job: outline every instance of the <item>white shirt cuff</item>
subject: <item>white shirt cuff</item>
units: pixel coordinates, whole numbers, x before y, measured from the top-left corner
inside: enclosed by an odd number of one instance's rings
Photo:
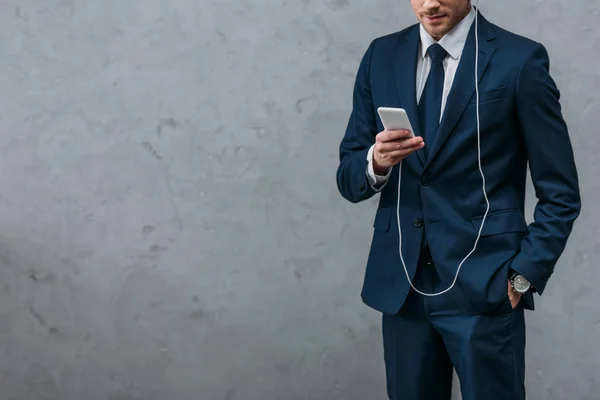
[[[371,186],[374,190],[379,191],[383,189],[387,183],[389,178],[391,174],[392,168],[389,168],[386,175],[376,175],[374,171],[373,162],[373,157],[374,145],[372,145],[368,152],[367,159],[368,162],[366,174],[368,179]]]

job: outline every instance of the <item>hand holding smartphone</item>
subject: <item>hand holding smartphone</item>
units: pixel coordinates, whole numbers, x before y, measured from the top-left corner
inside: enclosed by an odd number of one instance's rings
[[[379,107],[378,112],[385,130],[379,133],[376,137],[376,141],[373,156],[373,164],[376,175],[385,175],[388,169],[402,160],[414,152],[424,147],[424,143],[422,137],[415,137],[413,129],[405,109],[397,108]]]

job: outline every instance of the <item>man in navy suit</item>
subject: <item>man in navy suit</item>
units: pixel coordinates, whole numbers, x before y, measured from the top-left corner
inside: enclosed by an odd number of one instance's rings
[[[549,73],[549,58],[545,46],[507,31],[487,21],[472,5],[469,0],[410,0],[420,23],[372,41],[360,64],[354,88],[352,113],[341,144],[337,183],[341,195],[354,204],[380,194],[362,293],[363,302],[384,314],[382,326],[388,397],[400,400],[434,400],[450,398],[453,367],[457,371],[464,400],[524,399],[525,345],[524,309],[533,310],[533,293],[542,294],[566,243],[581,208],[577,173],[567,128],[562,116],[558,90]],[[377,113],[378,106],[405,108],[416,137],[405,131],[385,131]],[[533,221],[529,226],[523,218],[528,164],[537,199]],[[479,100],[478,108],[475,78],[476,59]],[[479,111],[480,144],[478,148],[477,107]],[[477,24],[479,51],[477,59],[475,29]]]

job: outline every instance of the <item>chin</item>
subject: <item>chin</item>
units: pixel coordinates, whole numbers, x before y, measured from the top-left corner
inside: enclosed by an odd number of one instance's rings
[[[438,40],[445,35],[449,31],[444,27],[445,28],[438,27],[434,27],[436,28],[429,27],[427,30],[430,35],[431,36],[435,39]]]

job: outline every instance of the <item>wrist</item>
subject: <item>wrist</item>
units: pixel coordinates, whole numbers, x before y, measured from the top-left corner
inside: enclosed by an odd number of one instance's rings
[[[516,291],[522,294],[528,292],[532,287],[531,283],[523,276],[517,272],[511,269],[509,272],[509,279],[512,286]]]
[[[389,167],[382,166],[382,165],[377,162],[377,159],[374,154],[373,157],[373,170],[376,175],[382,176],[386,175],[389,169]]]

